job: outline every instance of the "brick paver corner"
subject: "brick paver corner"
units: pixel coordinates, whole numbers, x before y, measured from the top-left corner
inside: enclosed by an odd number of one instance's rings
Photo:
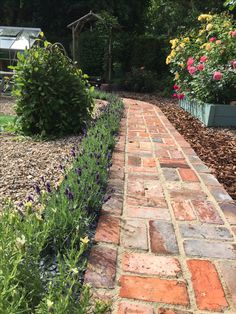
[[[84,281],[89,282],[93,287],[95,295],[113,301],[112,314],[195,314],[217,313],[236,314],[236,204],[231,198],[189,145],[166,118],[160,109],[151,104],[135,100],[125,99],[125,116],[122,121],[118,140],[113,157],[113,164],[110,170],[110,178],[107,192],[95,236],[96,245],[92,248]]]

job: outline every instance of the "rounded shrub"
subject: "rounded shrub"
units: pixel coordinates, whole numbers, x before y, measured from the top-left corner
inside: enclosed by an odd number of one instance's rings
[[[18,54],[18,62],[16,67],[14,67],[15,72],[14,79],[14,88],[13,92],[17,99],[16,103],[17,123],[18,129],[27,135],[35,135],[48,136],[61,135],[80,132],[86,122],[90,118],[93,107],[93,102],[86,76],[82,74],[82,71],[76,68],[73,63],[65,54],[61,46],[44,42],[43,47],[38,46],[34,47],[30,50],[26,50],[23,54]]]

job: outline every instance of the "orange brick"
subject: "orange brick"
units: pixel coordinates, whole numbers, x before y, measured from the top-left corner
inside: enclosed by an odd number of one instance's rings
[[[189,300],[185,283],[174,280],[167,280],[156,278],[138,277],[126,276],[122,276],[120,279],[121,290],[120,291],[120,297],[146,301],[153,302],[161,302],[170,304],[187,305],[189,304]]]
[[[178,170],[181,177],[183,181],[194,182],[199,182],[199,180],[196,174],[193,170],[189,169],[180,169]]]
[[[192,281],[196,299],[197,305],[200,310],[221,311],[226,308],[228,304],[225,298],[223,289],[221,283],[214,265],[210,261],[198,260],[190,260],[186,262],[192,275]]]
[[[154,311],[152,307],[150,306],[140,304],[136,304],[127,302],[121,302],[119,305],[118,310],[118,314],[154,314]]]
[[[154,158],[143,158],[143,166],[146,167],[156,167],[156,162]]]

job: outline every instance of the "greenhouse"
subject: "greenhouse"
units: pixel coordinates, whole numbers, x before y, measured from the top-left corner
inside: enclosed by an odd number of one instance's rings
[[[16,27],[12,27],[0,26],[0,71],[9,71],[8,66],[14,64],[17,58],[17,52],[23,51],[32,47],[33,46],[41,31],[41,28],[30,28]]]

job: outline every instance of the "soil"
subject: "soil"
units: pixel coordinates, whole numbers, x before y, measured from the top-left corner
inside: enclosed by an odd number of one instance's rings
[[[177,102],[171,99],[164,98],[154,95],[121,92],[119,96],[147,101],[158,106],[179,132],[188,142],[205,164],[210,168],[212,173],[216,176],[219,182],[224,185],[225,188],[234,200],[236,200],[236,129],[226,128],[215,128],[205,127],[201,122],[179,107]]]

